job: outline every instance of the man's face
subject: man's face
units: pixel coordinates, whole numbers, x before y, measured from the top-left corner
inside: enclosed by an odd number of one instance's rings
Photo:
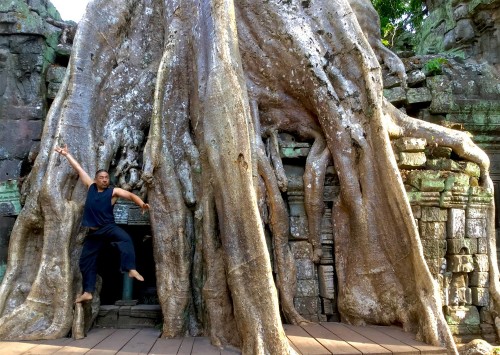
[[[106,189],[108,186],[109,188],[109,174],[105,172],[100,172],[95,178],[94,180],[99,190],[100,189]]]

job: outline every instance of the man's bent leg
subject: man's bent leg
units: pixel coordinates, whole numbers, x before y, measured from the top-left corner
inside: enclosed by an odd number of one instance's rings
[[[91,232],[85,239],[79,263],[80,270],[82,274],[82,282],[83,294],[77,298],[76,303],[90,300],[95,289],[96,278],[97,274],[97,258],[103,242],[99,236],[93,236]]]
[[[121,228],[115,225],[112,229],[108,231],[108,234],[111,238],[113,244],[117,246],[120,252],[121,260],[121,267],[122,271],[128,271],[129,277],[134,278],[140,281],[144,281],[144,278],[137,272],[135,264],[135,252],[132,240],[128,233]]]

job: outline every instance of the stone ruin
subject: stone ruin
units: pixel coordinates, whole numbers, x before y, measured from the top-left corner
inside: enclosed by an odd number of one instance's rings
[[[424,255],[431,273],[440,286],[445,315],[452,333],[460,343],[481,337],[491,342],[495,341],[496,336],[493,318],[488,310],[489,298],[489,268],[487,252],[488,244],[486,225],[490,204],[494,196],[493,191],[479,187],[480,170],[477,164],[459,159],[450,148],[420,139],[406,137],[392,141],[393,148],[421,238]],[[416,56],[404,59],[408,77],[408,87],[404,88],[397,77],[386,74],[384,78],[385,97],[396,106],[414,116],[429,121],[472,132],[489,152],[492,162],[492,178],[497,189],[499,185],[498,125],[500,110],[500,81],[492,75],[487,66],[460,62],[452,58],[447,58],[439,72],[428,72],[425,64],[440,56]],[[323,225],[321,238],[323,255],[317,267],[312,261],[312,245],[308,242],[307,221],[304,205],[302,174],[310,145],[306,142],[296,142],[293,137],[281,134],[280,139],[281,154],[289,182],[287,197],[290,215],[291,238],[289,243],[296,261],[298,281],[295,305],[300,314],[312,321],[339,321],[339,315],[336,311],[336,285],[334,259],[334,237],[331,233],[331,210],[334,198],[340,192],[334,166],[328,168],[325,183]],[[497,233],[499,220],[497,211],[496,221]]]
[[[493,192],[478,186],[479,168],[476,164],[453,159],[451,149],[430,144],[424,140],[407,137],[392,142],[412,209],[422,242],[424,255],[431,273],[441,287],[441,295],[447,319],[453,334],[461,338],[480,336],[492,342],[496,336],[491,315],[488,311],[489,296],[488,291],[489,273],[487,250],[486,221],[489,205],[493,197]],[[321,240],[324,254],[316,267],[312,260],[312,245],[308,242],[307,219],[304,207],[303,186],[300,165],[307,155],[309,145],[282,136],[281,153],[289,181],[288,202],[290,214],[291,237],[289,243],[295,259],[297,268],[297,292],[294,305],[304,317],[312,321],[339,321],[339,316],[336,311],[336,288],[334,260],[334,238],[331,226],[332,202],[340,190],[333,165],[328,170],[324,195],[324,209]]]
[[[419,31],[416,51],[421,54],[435,54],[449,51],[460,54],[464,57],[486,62],[500,70],[500,60],[498,54],[500,50],[500,1],[496,0],[426,0],[425,2],[430,14]]]

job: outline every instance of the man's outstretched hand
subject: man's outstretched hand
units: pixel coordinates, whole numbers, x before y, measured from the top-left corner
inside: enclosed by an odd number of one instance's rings
[[[69,153],[68,148],[66,143],[63,147],[56,146],[54,150],[58,153],[64,156],[67,156]]]
[[[143,203],[141,207],[142,211],[142,215],[143,214],[150,209],[150,207],[148,203]]]

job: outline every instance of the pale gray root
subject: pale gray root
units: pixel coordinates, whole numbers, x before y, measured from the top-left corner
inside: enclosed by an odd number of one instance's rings
[[[85,337],[85,330],[84,332],[85,324],[85,320],[83,307],[82,303],[76,303],[75,306],[73,318],[72,333],[72,334],[73,339],[81,339]]]
[[[256,100],[251,100],[250,105],[255,134],[252,143],[256,155],[257,163],[256,167],[263,182],[263,187],[264,191],[260,192],[267,206],[269,216],[262,222],[269,224],[272,235],[272,250],[277,274],[275,283],[280,301],[280,307],[286,322],[290,324],[304,324],[309,322],[299,314],[295,308],[293,300],[296,292],[297,276],[295,263],[288,242],[290,236],[289,217],[285,203],[281,195],[276,168],[273,169],[268,158],[265,154],[265,146],[261,134],[260,118]],[[278,155],[277,160],[284,175],[284,170]],[[261,218],[263,214],[263,211],[261,211]],[[275,153],[279,153],[276,149]]]
[[[204,98],[200,110],[203,121],[204,140],[208,161],[213,177],[213,184],[222,245],[226,256],[228,285],[232,296],[235,317],[239,332],[244,335],[241,349],[243,354],[288,354],[293,352],[284,333],[279,314],[277,291],[272,280],[271,267],[257,205],[253,170],[255,165],[250,142],[254,135],[245,80],[241,65],[233,6],[231,1],[214,0],[202,8],[199,26],[204,35],[204,43],[196,47],[205,49],[206,56],[198,69],[206,80],[199,86]],[[244,216],[237,211],[245,211]]]
[[[240,42],[253,83],[262,83],[297,99],[318,118],[338,173],[341,186],[340,202],[335,212],[336,263],[339,280],[339,308],[342,320],[357,324],[403,324],[406,330],[420,331],[425,341],[455,349],[454,343],[443,316],[437,290],[423,258],[422,249],[400,177],[384,126],[382,111],[382,83],[379,64],[360,28],[347,1],[313,1],[305,9],[295,2],[290,4],[272,0],[260,5],[258,13],[249,2],[239,2],[238,6],[247,12],[242,23],[243,33],[257,33],[266,38],[265,42],[252,37]],[[273,47],[267,44],[279,42],[283,37],[288,41],[286,47]],[[260,61],[259,51],[265,51],[266,57]],[[282,73],[291,71],[293,75],[283,77]],[[317,36],[317,28],[325,35]],[[255,12],[249,15],[248,8]]]
[[[216,228],[216,222],[217,218],[215,210],[215,205],[210,184],[204,183],[204,196],[201,204],[203,224],[202,228],[203,238],[203,260],[206,268],[205,275],[205,280],[202,291],[207,316],[206,323],[209,327],[207,331],[214,346],[221,347],[227,344],[231,344],[235,346],[241,346],[241,338],[238,331],[234,317],[232,304],[225,276],[224,252],[220,243],[220,237],[217,233]]]
[[[101,117],[115,118],[109,111],[116,111],[113,105],[120,106],[120,99],[106,101],[108,92],[101,90],[109,82],[115,83],[117,77],[113,76],[111,67],[116,57],[115,49],[120,47],[123,28],[129,26],[128,5],[120,1],[97,1],[88,7],[87,17],[93,17],[92,26],[85,18],[80,24],[72,56],[62,88],[48,115],[40,152],[25,188],[30,194],[12,234],[12,248],[17,250],[12,252],[16,259],[12,259],[13,267],[20,270],[8,273],[1,291],[1,306],[0,337],[12,339],[42,339],[61,337],[67,334],[72,324],[72,308],[75,295],[73,278],[75,274],[74,265],[69,259],[70,252],[69,247],[79,230],[85,191],[83,184],[76,182],[75,173],[66,160],[54,152],[54,146],[68,144],[71,153],[91,175],[99,163],[111,161],[115,151],[107,150],[101,160],[96,157],[99,143],[94,137],[103,137],[103,127],[99,124]],[[144,117],[142,108],[134,112],[137,126],[137,117]],[[29,259],[35,267],[19,267]],[[148,90],[138,90],[138,94],[146,98]],[[41,246],[39,250],[31,249],[35,242]],[[97,44],[87,38],[100,38]],[[119,117],[123,125],[131,122]],[[138,42],[129,41],[130,48]],[[153,61],[152,66],[158,68]],[[144,82],[142,76],[139,81]]]
[[[267,202],[269,209],[270,218],[269,222],[272,235],[274,257],[276,269],[276,284],[280,301],[280,306],[286,323],[298,325],[309,323],[306,319],[299,314],[295,308],[293,300],[296,292],[296,285],[297,276],[295,262],[288,243],[289,235],[289,218],[286,207],[279,189],[277,180],[266,156],[260,150],[257,154],[259,174],[264,179],[267,196]]]
[[[279,148],[278,133],[276,129],[274,129],[269,132],[268,141],[268,145],[269,153],[272,163],[273,168],[275,173],[279,189],[283,192],[287,191],[288,182],[281,158]]]
[[[387,124],[387,128],[391,137],[395,137],[410,136],[420,138],[425,138],[430,145],[435,144],[452,148],[454,152],[464,159],[469,160],[478,164],[480,168],[481,176],[481,186],[488,188],[493,188],[489,175],[490,165],[490,160],[486,153],[475,144],[466,132],[456,130],[445,127],[410,117],[396,108],[384,99],[384,108],[391,120]]]
[[[155,92],[153,114],[151,121],[149,137],[144,150],[144,169],[143,178],[149,185],[149,201],[151,206],[151,223],[153,231],[153,241],[158,295],[163,315],[162,337],[169,337],[184,336],[187,328],[185,315],[191,302],[190,272],[191,264],[190,247],[186,233],[187,223],[186,214],[189,213],[185,205],[181,187],[175,171],[172,155],[167,145],[164,141],[169,125],[164,118],[163,113],[166,104],[173,99],[172,92],[166,92],[166,85],[176,73],[176,68],[173,64],[178,48],[175,38],[167,42],[163,56],[159,66]]]
[[[324,138],[318,134],[316,134],[315,140],[308,155],[306,162],[305,170],[303,178],[304,184],[304,203],[308,221],[309,241],[313,248],[313,263],[319,263],[322,255],[321,234],[321,223],[324,210],[323,194],[326,171],[328,165],[331,161],[331,155],[329,150],[326,146]]]

